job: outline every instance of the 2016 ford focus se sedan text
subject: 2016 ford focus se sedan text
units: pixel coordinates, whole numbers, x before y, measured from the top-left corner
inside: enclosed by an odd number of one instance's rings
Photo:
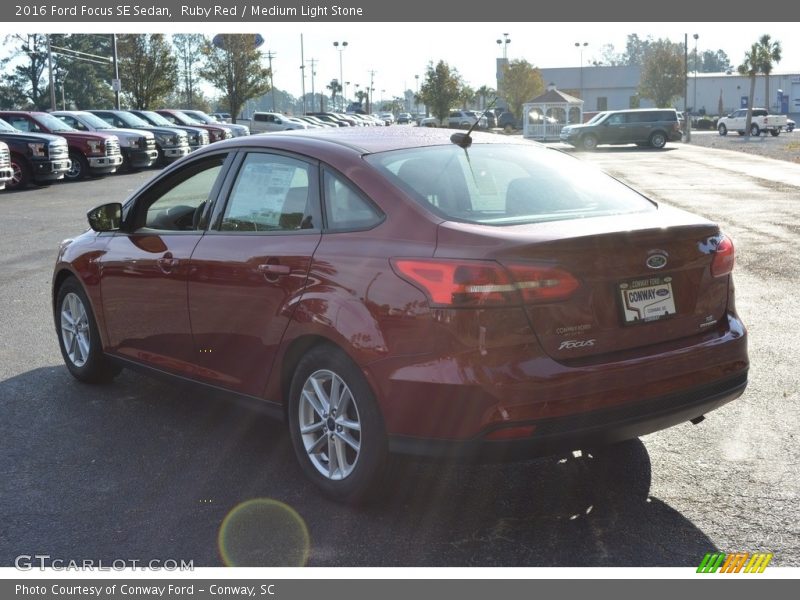
[[[181,160],[140,188],[124,204],[108,203],[89,212],[90,230],[61,244],[53,280],[54,320],[68,371],[84,382],[107,381],[127,365],[225,390],[237,397],[256,400],[286,421],[297,457],[307,475],[328,494],[346,502],[361,499],[382,480],[390,452],[508,458],[608,445],[698,418],[743,393],[748,378],[747,334],[734,306],[734,244],[713,222],[648,199],[605,174],[557,150],[501,136],[409,128],[349,129],[276,133],[215,143]]]

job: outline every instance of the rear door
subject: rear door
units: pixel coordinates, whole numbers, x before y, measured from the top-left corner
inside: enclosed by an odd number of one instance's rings
[[[231,180],[226,183],[227,202],[220,204],[212,218],[210,229],[198,244],[192,256],[188,287],[189,313],[201,371],[199,376],[210,383],[253,396],[262,394],[269,376],[276,351],[306,283],[313,254],[320,241],[322,224],[319,199],[318,165],[298,157],[264,151],[253,151],[241,154]]]

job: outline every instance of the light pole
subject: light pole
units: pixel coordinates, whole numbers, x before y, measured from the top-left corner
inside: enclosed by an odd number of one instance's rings
[[[583,65],[582,56],[584,48],[588,47],[588,42],[575,42],[574,46],[579,49],[580,53],[580,67],[579,71],[580,83],[580,98],[585,101],[584,97],[583,86]]]
[[[698,40],[699,36],[696,32],[693,36],[695,41],[694,64],[694,93],[693,108],[692,112],[697,113],[697,70],[698,52],[697,54],[698,46]]]
[[[416,88],[415,101],[416,113],[419,113],[419,75],[415,73]]]
[[[502,51],[504,62],[507,58],[507,46],[511,41],[508,33],[503,33],[504,39],[497,39],[496,42],[502,49]]]
[[[338,42],[340,41],[334,41],[333,45],[339,53],[340,71],[340,76],[339,81],[343,83],[344,82],[343,73],[343,68],[342,55],[344,51],[348,45],[347,41]],[[342,99],[342,105],[344,102],[344,96]],[[341,107],[344,109],[344,106]]]
[[[347,86],[350,85],[350,82],[345,81],[344,83],[343,92],[343,104],[347,102]]]
[[[496,74],[497,81],[498,97],[503,98],[503,104],[507,104],[504,95],[504,87],[505,69],[508,63],[507,58],[507,47],[511,40],[508,33],[502,33],[504,39],[497,39],[496,42],[502,51],[502,59],[497,59],[498,66]]]

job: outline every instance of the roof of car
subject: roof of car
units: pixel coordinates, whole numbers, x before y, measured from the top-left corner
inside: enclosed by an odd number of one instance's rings
[[[453,144],[450,140],[453,130],[438,128],[411,128],[407,127],[385,128],[371,128],[353,127],[349,128],[302,130],[270,133],[236,138],[224,143],[235,145],[247,145],[252,143],[261,138],[266,146],[274,146],[278,142],[291,144],[292,140],[307,139],[314,139],[344,146],[365,154],[409,148]],[[472,131],[471,135],[474,144],[503,144],[540,145],[535,142],[514,137]]]

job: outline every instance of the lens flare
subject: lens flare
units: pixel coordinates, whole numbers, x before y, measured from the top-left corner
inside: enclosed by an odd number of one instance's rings
[[[225,566],[236,567],[278,567],[283,566],[294,567],[306,565],[310,549],[310,538],[307,526],[303,519],[293,508],[279,501],[263,498],[247,500],[233,508],[224,519],[220,528],[218,538],[219,553]]]

